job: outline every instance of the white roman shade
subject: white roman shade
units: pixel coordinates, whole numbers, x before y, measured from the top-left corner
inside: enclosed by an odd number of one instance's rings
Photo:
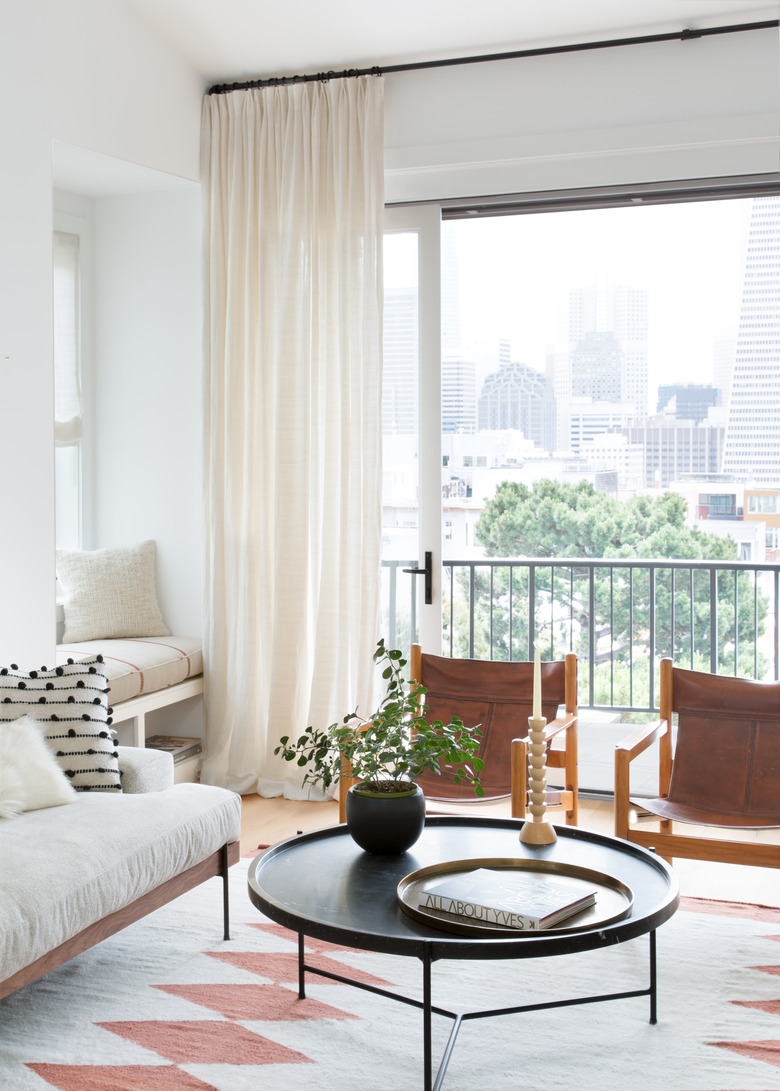
[[[78,442],[82,434],[82,402],[79,369],[79,239],[76,235],[55,230],[53,240],[53,301],[54,323],[55,403],[55,441],[58,446],[69,446]]]

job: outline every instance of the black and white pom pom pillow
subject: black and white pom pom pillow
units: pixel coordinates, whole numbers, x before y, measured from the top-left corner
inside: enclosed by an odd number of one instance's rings
[[[121,791],[118,757],[108,702],[109,688],[102,657],[98,655],[78,661],[71,659],[58,668],[23,671],[15,664],[0,668],[0,722],[9,722],[26,715],[41,722],[50,749],[75,789],[81,791]]]

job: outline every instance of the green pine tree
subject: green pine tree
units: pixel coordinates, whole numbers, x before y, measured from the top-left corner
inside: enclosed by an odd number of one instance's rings
[[[661,568],[655,571],[655,617],[650,616],[651,590],[649,570],[597,569],[592,584],[587,568],[573,565],[563,570],[537,569],[534,604],[530,604],[528,569],[478,568],[474,578],[474,655],[502,659],[525,659],[530,652],[529,631],[541,644],[543,657],[554,658],[574,649],[584,664],[590,657],[589,626],[592,613],[595,636],[593,704],[644,705],[649,701],[649,660],[670,656],[680,665],[709,670],[713,629],[719,672],[752,675],[757,664],[759,678],[767,667],[753,636],[762,637],[768,600],[749,572],[720,572],[717,582],[717,613],[713,613],[709,572]],[[737,560],[736,543],[687,525],[685,500],[675,493],[636,497],[622,504],[586,482],[572,484],[543,480],[530,487],[510,481],[500,484],[477,523],[476,532],[488,558],[614,559]],[[447,630],[454,625],[454,654],[468,655],[468,627],[462,624],[469,608],[470,587],[467,572],[457,574],[452,617],[444,619]]]

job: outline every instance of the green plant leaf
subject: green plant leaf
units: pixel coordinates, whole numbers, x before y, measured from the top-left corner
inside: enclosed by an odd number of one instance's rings
[[[472,784],[477,795],[480,787],[477,774],[484,764],[475,757],[480,747],[481,728],[467,729],[460,718],[454,717],[449,725],[436,720],[429,723],[421,712],[420,697],[426,692],[423,686],[414,687],[402,674],[406,661],[399,650],[386,648],[384,641],[380,639],[372,656],[386,685],[385,693],[374,712],[368,717],[361,717],[356,709],[323,730],[310,725],[293,746],[286,735],[276,749],[287,761],[296,759],[300,767],[308,766],[304,781],[321,784],[326,788],[339,777],[342,757],[348,762],[355,780],[373,780],[414,779],[431,768],[439,775],[442,767],[455,768],[458,776]]]

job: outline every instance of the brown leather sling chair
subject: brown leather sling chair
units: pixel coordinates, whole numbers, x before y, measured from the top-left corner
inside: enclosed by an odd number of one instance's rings
[[[744,832],[780,828],[780,684],[707,674],[674,667],[671,658],[660,661],[659,721],[640,727],[615,750],[615,835],[655,851],[670,861],[675,857],[773,867],[780,867],[780,845],[743,837],[739,839],[674,832],[674,821],[700,827]],[[630,799],[630,762],[656,741],[659,749],[659,797],[652,799]],[[657,832],[637,829],[634,823],[645,816],[659,820]],[[673,714],[677,716],[676,739],[673,743]]]

